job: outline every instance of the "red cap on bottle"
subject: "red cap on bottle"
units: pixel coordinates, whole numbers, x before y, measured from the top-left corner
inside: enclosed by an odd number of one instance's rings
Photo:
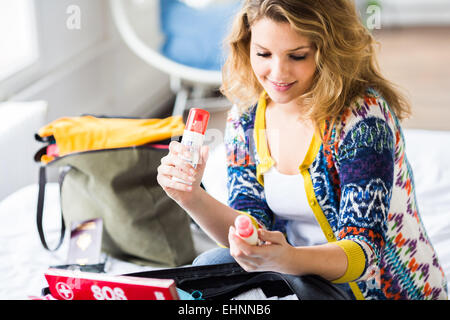
[[[193,131],[201,134],[204,135],[207,127],[210,115],[207,111],[201,109],[195,108],[191,108],[193,109],[190,109],[186,125],[186,130],[191,131]]]
[[[250,218],[244,215],[240,215],[236,218],[235,222],[235,226],[238,234],[243,237],[245,238],[250,237],[253,233],[254,229],[253,228],[252,223]]]

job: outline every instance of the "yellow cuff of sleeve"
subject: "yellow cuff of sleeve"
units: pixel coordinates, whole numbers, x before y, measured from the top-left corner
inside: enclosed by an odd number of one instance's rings
[[[251,219],[252,223],[255,227],[257,229],[261,228],[261,227],[255,218],[248,213],[244,211],[238,211],[238,210],[236,211],[240,214],[243,214],[247,216]],[[216,242],[217,245],[222,248],[228,248],[228,247],[223,245],[220,243]]]
[[[334,283],[345,283],[353,281],[360,277],[363,272],[365,267],[366,261],[365,255],[362,249],[356,242],[349,240],[340,240],[341,241],[332,242],[337,245],[343,249],[347,256],[348,264],[347,269],[344,275],[339,278],[332,281]]]

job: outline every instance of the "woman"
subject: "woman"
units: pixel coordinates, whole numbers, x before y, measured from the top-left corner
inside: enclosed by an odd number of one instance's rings
[[[225,141],[227,151],[229,206],[224,205],[210,196],[199,186],[207,158],[208,148],[202,148],[202,163],[195,169],[180,159],[184,149],[178,142],[171,142],[169,156],[162,159],[157,180],[171,198],[177,201],[212,238],[227,248],[219,248],[198,257],[194,263],[207,264],[236,261],[247,271],[268,270],[299,275],[314,274],[349,288],[356,299],[447,299],[446,280],[438,259],[421,221],[415,198],[413,176],[405,154],[403,137],[399,121],[409,114],[409,108],[404,98],[379,72],[374,51],[374,40],[359,20],[353,2],[346,0],[248,0],[237,15],[228,40],[230,51],[223,69],[223,92],[234,104],[227,121]],[[233,222],[238,214],[248,214],[259,228],[258,234],[264,245],[251,247],[234,234]],[[172,182],[171,177],[193,181],[192,186]]]

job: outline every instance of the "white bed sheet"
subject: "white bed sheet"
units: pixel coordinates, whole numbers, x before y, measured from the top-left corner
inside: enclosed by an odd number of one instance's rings
[[[18,300],[27,299],[31,296],[39,296],[42,288],[47,286],[44,274],[49,266],[66,264],[69,241],[69,233],[67,229],[63,243],[57,251],[51,252],[44,249],[40,241],[36,225],[36,209],[38,189],[38,185],[28,185],[0,202],[0,216],[1,220],[0,231],[0,300]],[[57,183],[48,183],[46,189],[43,224],[47,242],[52,249],[59,239],[61,223],[59,200],[59,187]],[[142,266],[113,258],[109,256],[106,260],[106,273],[116,275],[141,271],[154,270],[158,269],[150,266]],[[192,228],[195,248],[198,253],[216,246],[204,233]],[[107,256],[103,254],[103,258]]]
[[[65,264],[68,246],[68,235],[59,251],[49,252],[42,247],[36,228],[37,185],[30,185],[18,191],[0,202],[0,299],[27,299],[29,295],[40,295],[41,289],[47,285],[43,274],[50,265]],[[444,132],[413,130],[405,130],[407,154],[414,172],[418,202],[420,213],[449,281],[450,277],[450,132]],[[222,202],[226,202],[226,172],[224,147],[221,145],[211,152],[203,182],[210,193]],[[44,212],[44,227],[48,235],[48,241],[53,245],[57,240],[60,228],[59,193],[57,184],[48,184]],[[109,257],[106,271],[111,274],[120,274],[145,270],[151,270],[155,268],[139,266]],[[215,246],[204,234],[193,231],[197,253]]]
[[[54,252],[50,252],[44,249],[40,242],[36,226],[37,185],[30,185],[18,191],[0,203],[0,216],[2,220],[0,227],[0,299],[27,299],[29,295],[40,295],[41,289],[47,286],[45,279],[43,275],[49,266],[66,264],[68,245],[68,234],[66,233],[65,240],[60,248]],[[60,231],[60,215],[58,201],[59,194],[58,185],[54,183],[49,183],[46,189],[46,202],[44,212],[44,226],[50,247],[56,244]],[[148,269],[133,264],[111,259],[109,266],[109,273],[118,274]]]

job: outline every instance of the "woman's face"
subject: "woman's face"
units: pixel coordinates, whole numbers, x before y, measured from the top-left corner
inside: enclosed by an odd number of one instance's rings
[[[311,87],[316,67],[314,56],[315,50],[308,38],[304,37],[292,29],[290,23],[279,23],[267,18],[263,18],[254,23],[251,29],[250,58],[252,68],[258,80],[269,96],[272,101],[278,104],[286,104],[294,101]]]

